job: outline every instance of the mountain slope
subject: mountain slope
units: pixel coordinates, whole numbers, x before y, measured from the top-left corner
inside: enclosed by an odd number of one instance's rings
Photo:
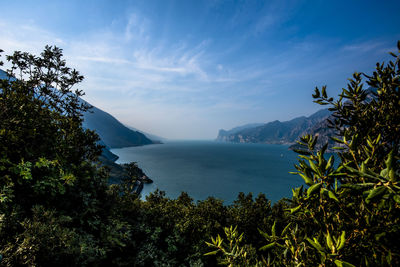
[[[217,135],[216,141],[228,141],[229,143],[229,136],[246,129],[253,128],[264,125],[263,123],[251,123],[253,124],[248,124],[241,126],[236,127],[231,129],[232,130],[225,130],[223,129],[219,130],[218,137]]]
[[[231,134],[224,135],[227,131],[220,133],[216,140],[240,143],[265,143],[274,144],[293,143],[301,136],[308,133],[312,128],[329,117],[330,113],[326,108],[317,112],[308,117],[303,116],[285,122],[275,121],[254,127],[247,128],[237,131],[235,131]]]
[[[88,129],[95,130],[99,135],[101,139],[98,143],[103,146],[102,153],[100,160],[106,165],[110,167],[112,176],[116,173],[119,175],[114,175],[116,177],[120,177],[122,172],[114,162],[118,159],[118,156],[114,154],[110,151],[110,148],[126,146],[133,146],[153,143],[140,133],[126,128],[122,124],[109,114],[95,107],[92,108],[92,113],[88,112],[84,113],[84,119],[83,126]],[[7,73],[0,68],[0,79],[8,79],[9,77]],[[16,78],[11,77],[11,81]],[[85,100],[80,99],[81,101]]]
[[[95,130],[102,140],[108,147],[113,148],[119,148],[124,147],[137,146],[155,143],[143,134],[137,131],[133,131],[125,126],[110,114],[98,108],[93,106],[90,111],[84,113],[84,119],[83,126],[88,129]]]
[[[8,76],[6,72],[0,69],[0,79],[7,79]]]
[[[133,127],[127,125],[126,127],[127,127],[132,130],[135,131],[139,132],[143,134],[148,138],[154,142],[155,143],[162,143],[162,142],[167,140],[166,138],[151,134],[140,130]]]

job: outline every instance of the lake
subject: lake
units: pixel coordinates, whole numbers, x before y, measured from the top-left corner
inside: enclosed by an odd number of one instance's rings
[[[294,165],[297,161],[297,154],[288,149],[289,145],[249,144],[239,144],[210,141],[171,141],[164,144],[150,145],[117,149],[111,149],[112,152],[119,156],[118,163],[136,162],[150,178],[154,180],[153,184],[145,185],[141,195],[146,195],[157,188],[166,192],[167,197],[176,198],[183,190],[196,200],[204,200],[210,195],[224,200],[226,204],[232,203],[236,198],[239,192],[253,192],[254,196],[263,193],[273,202],[285,197],[292,197],[291,188],[298,187],[304,183],[300,176],[287,173],[295,170]]]

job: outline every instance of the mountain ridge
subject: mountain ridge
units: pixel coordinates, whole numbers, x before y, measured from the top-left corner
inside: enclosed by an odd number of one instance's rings
[[[84,121],[83,122],[83,127],[93,130],[99,135],[101,139],[108,147],[113,148],[118,148],[153,144],[154,142],[141,133],[130,129],[117,120],[114,116],[92,105],[91,109],[83,114]]]
[[[249,127],[236,131],[231,131],[241,127],[236,127],[228,131],[220,130],[216,140],[221,141],[237,143],[255,143],[278,144],[293,144],[301,136],[307,133],[317,125],[321,123],[331,116],[331,112],[327,109],[323,109],[314,113],[307,117],[305,116],[300,116],[288,121],[280,122],[282,121],[277,120],[254,127]]]

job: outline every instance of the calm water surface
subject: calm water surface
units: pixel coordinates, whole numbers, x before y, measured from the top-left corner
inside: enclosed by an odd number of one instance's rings
[[[265,193],[268,199],[274,202],[284,197],[291,197],[291,188],[299,186],[303,184],[300,176],[287,173],[295,170],[293,165],[297,162],[295,153],[288,149],[288,145],[244,144],[236,144],[208,141],[176,141],[158,145],[149,145],[145,146],[116,149],[111,150],[120,157],[117,163],[123,163],[135,161],[155,183],[145,186],[142,195],[146,195],[157,188],[166,191],[167,197],[176,198],[183,190],[196,200],[204,200],[210,195],[224,200],[226,204],[231,204],[239,192],[253,192],[254,196],[260,193]]]

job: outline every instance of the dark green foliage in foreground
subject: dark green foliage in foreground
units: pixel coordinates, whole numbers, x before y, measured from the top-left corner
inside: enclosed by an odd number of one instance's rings
[[[9,266],[214,266],[218,263],[234,266],[361,266],[400,265],[400,226],[399,157],[400,125],[399,58],[385,66],[378,64],[376,70],[366,82],[378,91],[364,90],[361,85],[361,75],[356,73],[337,101],[327,97],[325,88],[317,89],[314,95],[316,102],[329,105],[336,118],[331,124],[339,134],[337,153],[340,164],[334,164],[334,158],[324,154],[325,148],[316,151],[317,137],[306,136],[301,139],[297,172],[308,186],[294,189],[292,200],[281,200],[273,205],[261,194],[255,199],[250,195],[240,194],[232,205],[224,206],[221,200],[211,198],[195,203],[185,192],[176,200],[167,199],[164,193],[157,191],[142,201],[132,191],[135,180],[143,174],[134,163],[124,166],[129,176],[118,184],[108,185],[108,172],[97,161],[101,151],[96,133],[82,129],[82,114],[88,107],[77,99],[81,92],[72,93],[71,88],[83,79],[79,73],[66,67],[60,48],[47,47],[40,57],[18,52],[7,58],[13,65],[9,73],[17,79],[0,79],[0,265]]]
[[[16,52],[6,59],[12,64],[9,72],[11,79],[0,80],[0,217],[0,248],[3,258],[1,263],[7,265],[41,265],[60,263],[71,264],[75,261],[87,262],[105,253],[97,233],[114,222],[101,221],[108,210],[100,200],[106,198],[107,182],[107,175],[93,164],[101,152],[101,147],[96,145],[98,138],[94,132],[82,129],[81,113],[89,108],[79,101],[80,91],[71,92],[71,87],[83,79],[79,73],[66,67],[60,49],[53,47],[46,47],[40,58],[26,53]]]
[[[264,246],[259,247],[259,255],[249,258],[249,245],[241,244],[255,244],[250,241],[243,239],[236,228],[225,228],[226,243],[219,235],[207,244],[214,249],[211,253],[220,254],[221,263],[237,265],[315,266],[400,266],[400,258],[400,176],[399,162],[400,145],[400,42],[398,42],[398,54],[391,53],[396,60],[387,64],[377,64],[375,72],[371,76],[355,73],[349,83],[336,100],[327,96],[326,87],[316,88],[314,98],[316,103],[329,106],[335,117],[331,124],[340,137],[334,140],[341,145],[335,148],[340,162],[336,168],[334,164],[335,157],[325,155],[326,146],[319,150],[315,150],[318,137],[303,136],[299,142],[302,149],[297,150],[300,158],[296,169],[307,185],[293,190],[291,206],[286,212],[289,219],[287,225],[276,223],[267,231],[260,229],[260,233],[266,238]],[[367,84],[376,90],[363,90],[362,75],[367,78]]]

